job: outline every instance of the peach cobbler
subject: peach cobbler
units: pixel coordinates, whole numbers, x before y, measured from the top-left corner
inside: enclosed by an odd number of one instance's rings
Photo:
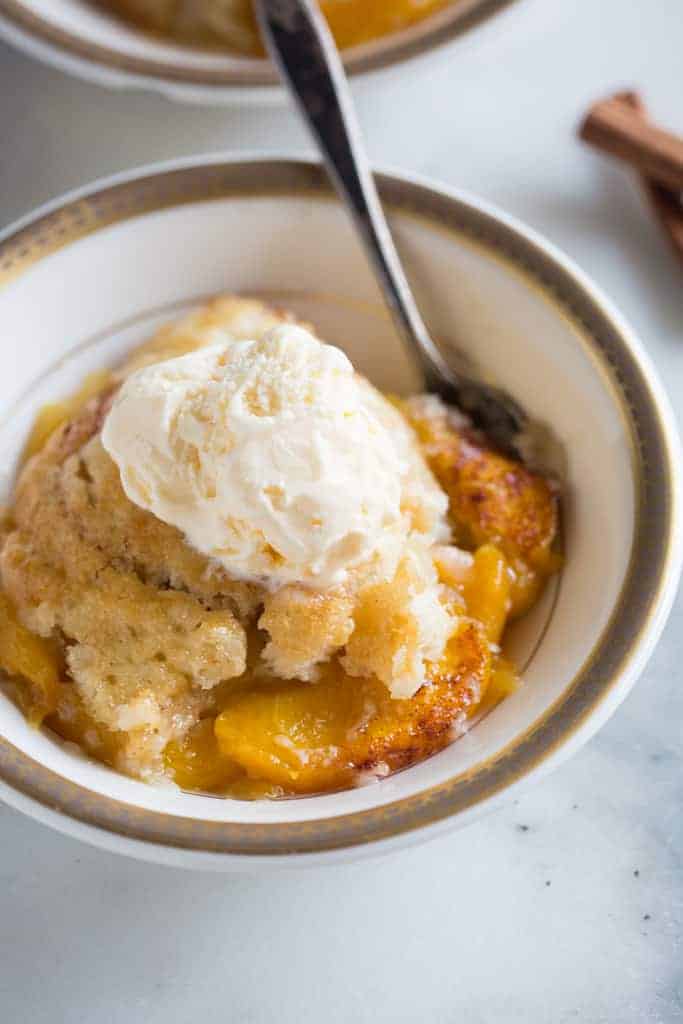
[[[507,622],[527,611],[556,567],[557,497],[550,481],[488,447],[464,418],[433,396],[388,399],[357,373],[341,350],[320,342],[311,329],[252,300],[224,297],[158,332],[116,369],[91,376],[74,398],[42,409],[36,421],[0,539],[0,662],[14,698],[30,718],[108,765],[142,780],[174,782],[183,789],[245,797],[301,794],[336,789],[407,766],[439,749],[518,683],[500,645]]]
[[[263,52],[259,39],[251,0],[94,0],[101,6],[146,30],[170,37],[184,44],[219,47],[250,56],[260,56]],[[404,29],[446,6],[451,0],[320,0],[320,5],[338,46],[346,48]]]

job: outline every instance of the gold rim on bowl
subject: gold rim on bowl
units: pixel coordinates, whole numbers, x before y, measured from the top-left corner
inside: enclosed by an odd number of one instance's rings
[[[442,784],[378,808],[304,822],[253,824],[210,821],[143,809],[93,792],[55,773],[0,737],[0,780],[33,803],[105,833],[167,848],[259,858],[347,849],[420,830],[456,816],[491,799],[517,781],[547,764],[560,749],[586,736],[605,715],[605,703],[627,676],[652,629],[662,620],[680,564],[675,430],[665,421],[649,375],[630,344],[623,327],[594,296],[580,277],[539,243],[514,226],[466,200],[393,175],[377,175],[381,198],[389,208],[417,217],[476,244],[525,275],[531,286],[540,287],[578,328],[577,336],[612,384],[630,435],[635,470],[636,512],[630,564],[623,587],[611,617],[589,657],[561,695],[537,721],[496,755]],[[60,248],[118,221],[184,204],[249,195],[332,195],[322,168],[313,162],[282,160],[245,160],[192,164],[140,172],[65,201],[6,234],[0,242],[0,288]]]
[[[30,9],[24,0],[0,0],[0,13],[14,28],[70,57],[111,70],[159,81],[207,87],[271,87],[278,84],[278,76],[266,60],[244,59],[240,66],[228,68],[192,68],[180,62],[126,54],[106,46],[90,42]],[[455,0],[452,4],[404,30],[375,41],[352,48],[344,54],[345,67],[350,75],[379,70],[408,60],[441,45],[472,28],[510,4],[515,0]]]

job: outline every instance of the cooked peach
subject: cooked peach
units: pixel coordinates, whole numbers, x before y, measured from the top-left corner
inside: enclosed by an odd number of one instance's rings
[[[468,621],[456,630],[440,663],[430,668],[428,681],[411,700],[393,699],[385,686],[376,680],[348,677],[338,668],[329,670],[318,684],[288,683],[242,693],[229,699],[214,725],[221,752],[241,765],[250,776],[270,781],[296,793],[314,792],[347,785],[357,770],[371,770],[383,765],[395,770],[441,747],[454,723],[480,700],[488,685],[490,670],[490,650],[480,627]]]
[[[338,672],[330,671],[325,680],[317,683],[285,683],[243,693],[229,700],[214,724],[219,747],[225,756],[237,762],[253,778],[265,779],[294,792],[310,792],[338,788],[351,780],[351,768],[344,746],[353,727],[363,718],[364,694],[360,681],[349,682]]]
[[[223,756],[214,732],[214,720],[209,718],[200,721],[182,739],[170,742],[166,747],[164,753],[164,761],[175,782],[183,789],[208,792],[225,790],[229,785],[244,775],[244,771],[232,761]]]
[[[39,724],[45,716],[55,709],[57,700],[59,676],[59,659],[53,643],[31,632],[20,623],[8,598],[0,592],[0,667],[10,676],[17,676],[31,683],[32,692],[29,704],[29,716],[35,724]]]
[[[513,665],[505,657],[498,656],[494,662],[492,669],[489,687],[486,693],[486,699],[487,703],[495,704],[516,691],[520,684],[519,677]]]
[[[501,551],[492,544],[486,544],[476,550],[474,560],[463,587],[467,613],[482,624],[490,641],[495,644],[499,644],[511,605],[511,592],[512,580],[507,561]]]

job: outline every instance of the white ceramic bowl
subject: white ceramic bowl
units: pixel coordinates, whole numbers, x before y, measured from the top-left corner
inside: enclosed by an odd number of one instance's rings
[[[337,794],[279,802],[239,802],[152,788],[74,755],[47,733],[33,731],[8,700],[0,699],[0,793],[9,803],[66,832],[121,852],[183,865],[238,868],[299,864],[385,849],[468,821],[525,780],[551,768],[595,732],[629,691],[654,647],[675,593],[681,559],[679,449],[671,412],[642,347],[609,304],[570,262],[538,236],[476,199],[389,174],[379,175],[380,189],[422,308],[436,336],[451,337],[488,374],[514,393],[535,418],[549,422],[565,446],[567,479],[563,508],[566,567],[544,604],[513,639],[526,684],[461,739],[422,763],[373,785]],[[70,392],[87,371],[112,361],[160,322],[222,290],[264,295],[315,320],[324,337],[343,346],[376,384],[395,391],[416,387],[410,363],[399,347],[352,229],[317,165],[291,160],[215,160],[161,166],[118,177],[59,200],[9,230],[0,243],[0,323],[12,358],[0,380],[0,459],[8,492],[16,458],[36,410],[45,401]]]
[[[0,0],[0,37],[35,57],[70,73],[108,87],[154,89],[173,99],[199,103],[262,102],[284,97],[284,91],[279,88],[274,70],[267,61],[179,45],[144,33],[110,16],[83,0]],[[450,6],[406,30],[346,51],[344,58],[348,73],[353,76],[388,70],[449,40],[513,1],[511,0],[455,0]]]

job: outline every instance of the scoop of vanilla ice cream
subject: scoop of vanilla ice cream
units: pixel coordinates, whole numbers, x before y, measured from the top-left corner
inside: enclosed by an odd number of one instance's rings
[[[257,340],[211,345],[174,359],[144,367],[125,380],[103,425],[102,443],[119,468],[123,488],[130,500],[183,532],[191,546],[219,561],[232,576],[275,587],[294,582],[323,588],[343,582],[349,569],[374,558],[386,561],[389,573],[397,563],[410,524],[402,509],[402,480],[407,475],[406,455],[376,411],[377,393],[356,375],[347,357],[339,349],[322,343],[302,328],[284,324]]]

